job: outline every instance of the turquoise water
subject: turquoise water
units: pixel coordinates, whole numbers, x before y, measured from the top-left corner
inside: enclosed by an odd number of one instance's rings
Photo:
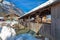
[[[30,34],[21,34],[17,36],[16,35],[15,40],[39,40]]]

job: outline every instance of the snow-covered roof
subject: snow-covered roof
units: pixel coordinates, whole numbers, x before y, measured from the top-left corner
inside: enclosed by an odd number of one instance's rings
[[[0,19],[4,19],[4,17],[0,17]]]
[[[57,0],[50,0],[38,6],[27,13],[20,17],[22,17],[26,15],[35,11],[39,9],[44,8],[44,7],[49,5],[55,2]]]

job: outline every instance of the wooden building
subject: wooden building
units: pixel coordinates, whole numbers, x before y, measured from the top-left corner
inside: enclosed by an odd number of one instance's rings
[[[60,21],[59,20],[60,20],[60,0],[50,0],[33,9],[29,12],[28,13],[20,17],[20,19],[22,19],[24,22],[28,22],[29,23],[29,27],[31,27],[31,29],[35,28],[36,30],[33,30],[37,32],[39,28],[41,29],[39,31],[42,36],[44,36],[42,40],[45,40],[46,38],[47,40],[60,40],[60,31],[59,30],[60,30]],[[33,28],[31,27],[31,24],[33,25]],[[41,27],[38,27],[38,25]],[[47,39],[48,37],[49,39]],[[42,24],[42,26],[41,25]],[[35,26],[37,26],[35,27]],[[37,31],[36,31],[37,30]]]
[[[16,14],[12,13],[10,14],[6,14],[4,17],[5,22],[7,20],[19,20],[17,19],[21,17],[20,16]]]

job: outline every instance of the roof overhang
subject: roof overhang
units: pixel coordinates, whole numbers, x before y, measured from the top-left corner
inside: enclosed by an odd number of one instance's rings
[[[51,5],[56,4],[54,3],[60,2],[59,0],[50,0],[46,2],[33,9],[27,13],[20,17],[21,18],[22,18],[38,10],[48,6]]]

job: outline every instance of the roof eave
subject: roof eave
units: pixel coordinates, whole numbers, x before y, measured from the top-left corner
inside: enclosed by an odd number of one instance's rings
[[[31,13],[36,11],[37,10],[41,9],[47,6],[52,5],[60,1],[55,1],[57,0],[54,1],[50,2],[52,1],[48,1],[44,3],[33,9],[27,13],[20,17],[21,18]]]

